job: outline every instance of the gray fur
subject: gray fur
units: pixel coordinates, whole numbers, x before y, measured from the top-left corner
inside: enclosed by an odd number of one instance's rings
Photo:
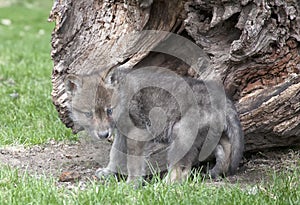
[[[97,105],[97,109],[103,110],[109,106],[113,107],[112,123],[105,120],[108,116],[99,116],[100,124],[97,128],[97,132],[110,132],[114,129],[116,132],[115,138],[110,154],[110,162],[106,168],[97,170],[96,175],[101,178],[116,172],[128,174],[128,182],[134,181],[146,175],[147,158],[151,153],[152,150],[147,149],[149,143],[157,142],[166,144],[168,148],[167,155],[167,160],[169,173],[167,180],[171,182],[176,181],[180,181],[187,177],[192,166],[198,162],[199,156],[207,137],[209,133],[211,138],[217,142],[209,151],[216,157],[216,164],[209,172],[212,177],[216,177],[222,174],[232,174],[236,171],[243,154],[244,146],[244,140],[241,125],[235,108],[232,102],[226,96],[221,106],[213,107],[211,95],[204,81],[190,78],[179,79],[162,70],[154,70],[148,69],[148,71],[138,71],[133,75],[123,75],[117,72],[108,78],[108,82],[114,85],[115,91],[111,101],[105,105]],[[97,83],[94,86],[101,90],[108,90],[109,86],[102,83]],[[110,95],[102,96],[98,94],[96,98],[108,97]],[[187,95],[189,91],[194,95]],[[105,114],[105,112],[98,112],[98,114]],[[217,132],[221,126],[221,133]]]
[[[164,71],[147,69],[149,70],[138,71],[133,75],[128,75],[125,77],[119,77],[119,85],[116,89],[116,92],[119,96],[119,100],[115,111],[114,118],[119,135],[127,138],[127,154],[136,156],[135,160],[131,159],[127,161],[127,169],[130,181],[138,177],[146,175],[144,166],[145,158],[152,150],[146,150],[147,143],[155,141],[169,143],[168,158],[168,164],[170,173],[169,178],[170,181],[179,181],[186,177],[193,164],[198,162],[200,152],[207,136],[210,130],[212,139],[218,140],[215,147],[211,149],[216,159],[216,164],[210,172],[211,177],[216,177],[222,174],[234,174],[242,157],[244,146],[243,134],[240,122],[236,111],[232,102],[224,95],[224,100],[220,103],[212,101],[219,98],[210,96],[220,95],[220,91],[208,91],[207,85],[215,89],[219,88],[211,82],[206,82],[189,78],[184,78],[184,82]],[[151,116],[151,110],[159,108],[164,112],[161,116],[157,114],[157,119]],[[190,124],[185,124],[184,118],[189,118],[194,117],[190,114],[198,112],[199,116],[195,120],[189,120]],[[198,125],[197,136],[193,137],[190,131]],[[188,86],[188,89],[192,89],[193,96],[187,96],[185,82]],[[185,100],[184,104],[179,105],[180,99],[176,98],[176,94]],[[157,87],[150,85],[146,81],[153,82]],[[222,132],[217,131],[221,125]],[[218,104],[213,108],[212,103]],[[197,106],[193,105],[193,99]],[[129,114],[129,118],[123,117]],[[163,121],[163,123],[157,123],[157,121]],[[224,117],[224,124],[221,122]]]

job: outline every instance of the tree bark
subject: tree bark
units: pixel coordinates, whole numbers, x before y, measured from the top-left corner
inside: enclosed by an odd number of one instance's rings
[[[146,30],[168,31],[188,38],[201,48],[209,57],[209,63],[208,72],[214,73],[224,85],[226,92],[234,101],[239,112],[244,131],[247,151],[300,144],[300,29],[300,3],[296,0],[287,1],[283,0],[189,0],[185,1],[175,0],[155,0],[149,8],[141,8],[136,0],[121,1],[77,0],[56,0],[52,9],[49,20],[56,22],[52,37],[52,56],[54,63],[52,79],[53,87],[52,95],[54,104],[63,123],[77,133],[77,129],[70,118],[66,107],[67,99],[64,88],[63,79],[68,73],[81,74],[89,74],[94,72],[109,70],[122,66],[129,68],[145,66],[149,64],[171,69],[184,76],[198,77],[191,67],[171,55],[149,51],[158,47],[167,39],[168,35],[151,36],[144,39],[142,45],[133,40],[130,45],[124,45],[119,41],[123,35],[128,33]]]

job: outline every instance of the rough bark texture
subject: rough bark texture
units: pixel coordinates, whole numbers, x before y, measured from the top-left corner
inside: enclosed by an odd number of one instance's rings
[[[300,144],[300,18],[300,4],[298,0],[189,0],[185,1],[175,0],[157,0],[148,8],[141,8],[135,0],[128,1],[72,0],[56,0],[50,15],[50,20],[57,22],[52,37],[52,57],[54,62],[53,75],[53,101],[64,124],[76,131],[66,109],[66,95],[64,90],[63,79],[67,73],[86,74],[105,69],[111,70],[118,66],[129,68],[152,64],[165,67],[176,71],[181,75],[196,76],[194,72],[185,64],[174,57],[159,53],[143,51],[156,47],[167,35],[154,36],[144,39],[144,45],[133,40],[128,44],[124,45],[119,40],[122,35],[135,31],[150,30],[161,30],[173,32],[189,38],[205,51],[210,58],[209,72],[214,71],[223,83],[228,94],[236,103],[245,133],[246,150],[255,150],[271,147],[286,146]]]

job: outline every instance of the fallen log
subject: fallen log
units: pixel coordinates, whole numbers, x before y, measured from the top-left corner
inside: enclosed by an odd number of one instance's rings
[[[149,65],[160,66],[172,70],[182,76],[201,77],[201,75],[214,73],[218,81],[222,82],[227,93],[234,101],[239,112],[244,131],[247,151],[300,144],[300,6],[297,0],[286,1],[282,0],[230,0],[226,1],[218,0],[209,1],[201,0],[154,0],[152,4],[142,6],[138,1],[130,0],[126,1],[68,0],[61,1],[55,0],[49,19],[55,22],[55,27],[52,34],[52,49],[51,53],[54,64],[52,78],[53,88],[52,92],[53,102],[63,123],[77,133],[78,129],[72,121],[66,107],[68,102],[63,83],[64,77],[69,73],[86,75],[95,72],[106,72],[122,66],[127,69],[143,67]],[[165,53],[156,52],[158,48],[168,41],[168,32],[177,34],[188,39],[200,48],[209,58],[205,72],[195,69],[195,64],[188,64],[181,59]],[[124,35],[148,30],[166,31],[165,35],[145,35],[143,41],[122,41]],[[181,47],[184,51],[184,45],[178,45],[177,49]]]

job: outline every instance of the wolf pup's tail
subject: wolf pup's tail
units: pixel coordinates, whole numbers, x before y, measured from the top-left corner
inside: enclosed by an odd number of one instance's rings
[[[228,138],[229,138],[229,142],[231,146],[230,164],[229,167],[228,174],[232,175],[233,174],[235,173],[243,156],[244,148],[244,136],[241,124],[239,118],[238,114],[232,102],[228,99],[227,101],[226,114],[226,123],[225,132]]]

